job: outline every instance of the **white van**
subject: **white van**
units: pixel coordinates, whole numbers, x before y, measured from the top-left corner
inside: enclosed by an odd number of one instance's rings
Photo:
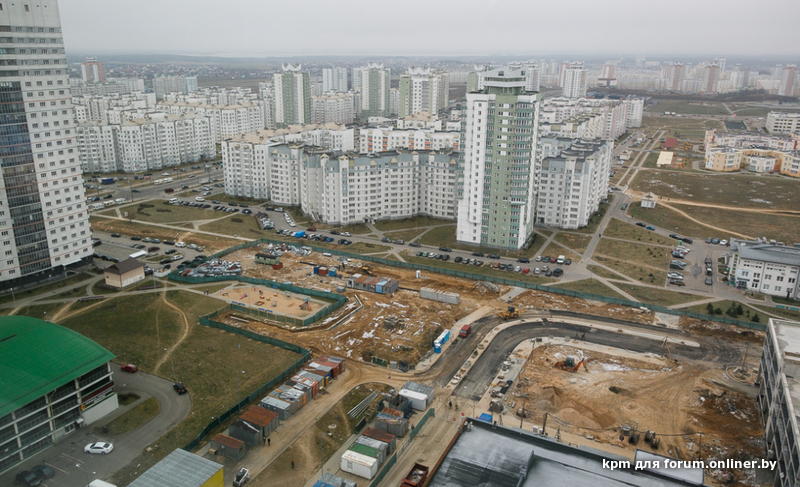
[[[115,203],[118,204],[122,204],[126,202],[126,199],[124,198],[117,198],[116,200],[115,198]]]
[[[105,205],[102,203],[95,203],[92,208],[95,210],[99,210],[105,208]]]
[[[116,205],[114,204],[116,203],[112,200],[108,200],[110,201],[105,202],[105,206],[108,207]]]
[[[179,202],[178,198],[172,198],[167,202],[170,204],[175,204]]]
[[[566,259],[564,255],[559,255],[557,259],[556,263],[560,265],[564,264],[565,259]]]

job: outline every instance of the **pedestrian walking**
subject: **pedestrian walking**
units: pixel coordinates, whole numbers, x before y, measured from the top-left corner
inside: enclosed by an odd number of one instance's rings
[[[295,469],[295,461],[296,460],[292,459],[291,464],[291,468],[294,469]]]
[[[452,409],[452,401],[449,401],[448,404],[450,409]]]
[[[262,439],[263,443],[263,446],[266,446],[267,439],[266,437]]]
[[[267,446],[271,446],[271,439],[269,438],[267,438]]]
[[[391,372],[389,372],[388,375],[388,379],[391,380]]]

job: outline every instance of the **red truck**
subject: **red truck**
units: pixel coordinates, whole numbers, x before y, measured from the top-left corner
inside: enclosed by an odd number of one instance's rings
[[[468,325],[463,325],[463,326],[459,333],[459,337],[465,338],[468,337],[471,332],[471,325],[467,324]]]
[[[403,480],[400,487],[420,487],[424,486],[428,476],[429,471],[428,467],[418,463],[415,463],[414,467],[411,470],[407,476]]]

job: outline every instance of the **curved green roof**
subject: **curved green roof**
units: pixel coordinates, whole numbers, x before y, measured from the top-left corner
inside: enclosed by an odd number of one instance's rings
[[[0,389],[0,418],[51,391],[113,359],[113,354],[93,341],[70,329],[38,319],[21,316],[0,316],[0,375],[3,383]]]

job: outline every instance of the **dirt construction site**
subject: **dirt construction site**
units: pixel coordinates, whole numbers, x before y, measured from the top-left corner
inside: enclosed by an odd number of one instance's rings
[[[262,286],[254,286],[250,284],[225,288],[215,292],[214,295],[252,308],[267,312],[300,318],[305,318],[330,305],[330,303],[304,295]]]
[[[682,460],[732,458],[741,460],[763,458],[763,432],[755,401],[749,396],[735,391],[737,383],[726,370],[704,364],[700,361],[679,362],[670,358],[670,353],[636,353],[608,347],[551,343],[533,349],[527,362],[518,375],[513,395],[518,415],[523,404],[528,412],[529,420],[541,425],[547,412],[550,434],[555,431],[574,434],[597,442],[630,450],[636,448],[648,450]],[[744,477],[745,473],[709,472],[715,482],[751,485],[752,479]],[[743,389],[752,384],[755,374],[750,370],[750,381],[741,383]],[[574,371],[566,370],[569,359],[578,368]]]

